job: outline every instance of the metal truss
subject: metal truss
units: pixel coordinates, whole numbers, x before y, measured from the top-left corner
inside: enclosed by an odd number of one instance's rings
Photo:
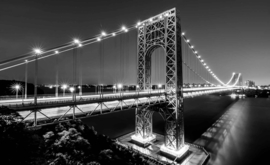
[[[165,146],[171,149],[175,150],[179,150],[184,144],[184,133],[183,100],[183,91],[182,86],[183,86],[182,63],[181,34],[180,20],[177,16],[175,8],[170,10],[151,18],[151,20],[147,20],[142,22],[141,26],[138,27],[138,52],[138,61],[137,80],[140,90],[151,89],[151,56],[154,50],[161,46],[165,50],[166,54],[166,82],[165,86],[166,100],[168,103],[167,107],[164,110],[166,118]],[[144,112],[147,110],[142,110],[136,114],[136,120],[138,124],[136,127],[136,134],[141,134],[143,138],[151,135],[144,135],[152,132],[148,125],[152,118],[153,117],[148,116],[152,113]]]
[[[136,108],[136,125],[135,134],[138,135],[139,133],[140,137],[144,138],[144,139],[152,136],[152,131],[153,133],[152,126],[152,117],[153,111],[148,111],[147,108]]]
[[[63,108],[67,107],[65,111],[62,114],[51,116],[42,111],[46,110],[46,108],[42,109],[33,109],[23,118],[21,122],[27,122],[29,127],[32,127],[45,125],[72,120],[81,118],[85,118],[93,116],[106,114],[120,111],[125,110],[134,109],[132,108],[146,107],[152,105],[156,105],[166,103],[165,98],[163,93],[156,93],[158,94],[153,94],[138,96],[137,94],[135,98],[131,100],[130,97],[124,98],[119,97],[108,99],[103,99],[95,101],[87,102],[87,100],[78,100],[78,101],[68,105],[62,106]],[[94,105],[95,103],[96,107],[92,106],[93,108],[90,110],[84,110],[79,106],[82,105]],[[34,113],[33,119],[29,119],[29,116]],[[37,112],[38,113],[42,114],[39,116],[37,116]],[[112,101],[116,103],[112,104]],[[22,111],[26,111],[24,110],[19,110]],[[72,113],[68,112],[72,111]],[[141,99],[144,98],[144,100]]]

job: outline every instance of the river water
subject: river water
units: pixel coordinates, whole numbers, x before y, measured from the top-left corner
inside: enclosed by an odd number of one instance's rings
[[[208,164],[220,165],[265,164],[262,162],[269,161],[267,156],[270,154],[270,98],[245,98],[239,99],[228,96],[223,96],[209,95],[193,98],[185,99],[184,106],[185,110],[184,114],[185,118],[185,141],[191,143],[202,145],[206,150],[210,152],[211,156]],[[120,136],[134,131],[135,125],[135,109],[110,114],[83,119],[83,122],[90,126],[94,126],[98,133],[104,134],[109,136],[112,138],[116,138]],[[163,135],[165,122],[158,113],[154,113],[153,120],[153,131]]]

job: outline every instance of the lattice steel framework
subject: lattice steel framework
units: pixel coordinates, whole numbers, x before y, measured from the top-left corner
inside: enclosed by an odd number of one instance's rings
[[[183,84],[182,63],[181,34],[180,20],[176,13],[176,9],[174,8],[142,22],[138,29],[138,38],[137,42],[138,46],[138,61],[137,80],[140,90],[151,89],[151,56],[154,50],[161,46],[165,50],[166,58],[166,85],[165,83],[166,98],[168,105],[164,108],[166,124],[165,131],[165,146],[170,149],[177,150],[181,149],[184,145],[184,132],[183,109],[183,92],[182,88]],[[143,138],[150,136],[151,131],[149,124],[150,122],[152,125],[152,117],[149,116],[145,109],[140,109],[136,115],[136,135],[142,135]]]
[[[143,138],[147,138],[152,135],[153,130],[152,127],[152,117],[153,111],[148,111],[147,108],[136,108],[136,122],[137,124],[135,132],[141,135],[139,136]]]

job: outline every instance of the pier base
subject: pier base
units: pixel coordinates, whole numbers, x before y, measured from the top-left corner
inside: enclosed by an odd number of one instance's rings
[[[156,135],[152,134],[153,135],[147,138],[143,138],[134,134],[131,136],[132,141],[139,145],[140,146],[144,147],[144,148],[149,146],[150,144],[156,140]]]
[[[174,158],[175,159],[180,158],[184,155],[185,155],[188,150],[189,150],[189,146],[188,145],[184,145],[179,151],[176,151],[166,147],[167,146],[163,145],[160,147],[160,151],[162,155]]]

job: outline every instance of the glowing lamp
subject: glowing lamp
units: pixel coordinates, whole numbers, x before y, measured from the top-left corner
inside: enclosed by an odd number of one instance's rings
[[[107,32],[102,31],[101,35],[104,36],[108,35],[105,33]]]
[[[118,84],[117,86],[120,90],[123,86],[122,84]]]
[[[124,26],[122,26],[122,30],[125,31],[126,29],[126,27]]]
[[[65,88],[69,87],[65,84],[63,84],[62,87],[63,89],[67,89]]]
[[[15,89],[17,90],[20,89],[20,85],[15,85]]]
[[[42,50],[38,48],[35,48],[33,49],[34,53],[38,55],[42,53]]]
[[[72,41],[76,44],[79,44],[80,42],[80,40],[79,39],[75,39]]]
[[[69,90],[71,91],[69,92],[74,92],[75,88],[73,87],[72,86]]]

